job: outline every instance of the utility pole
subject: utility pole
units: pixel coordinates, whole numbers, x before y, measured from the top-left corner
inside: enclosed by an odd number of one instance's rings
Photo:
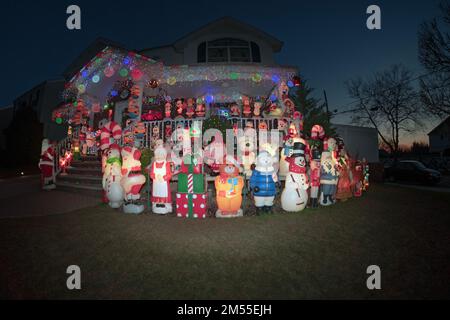
[[[328,102],[326,92],[324,89],[323,91],[325,104],[327,116],[328,120],[330,121],[331,116],[329,110]]]

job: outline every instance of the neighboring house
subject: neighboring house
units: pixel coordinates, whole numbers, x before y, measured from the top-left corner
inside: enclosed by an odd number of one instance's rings
[[[13,103],[13,118],[19,110],[23,110],[25,108],[35,112],[39,120],[39,122],[43,124],[43,136],[53,140],[59,140],[65,137],[67,133],[67,127],[58,125],[51,121],[51,114],[56,105],[61,102],[62,97],[61,95],[64,88],[65,79],[59,78],[61,79],[48,80],[41,83],[16,98]]]
[[[450,150],[450,116],[449,116],[431,131],[428,133],[429,141],[430,152],[435,153],[443,153]]]
[[[6,147],[6,138],[3,131],[7,128],[12,120],[13,116],[13,105],[9,105],[0,109],[0,150],[4,150]]]
[[[356,126],[347,125],[339,124],[332,124],[335,129],[337,134],[344,140],[346,149],[352,157],[356,157],[359,159],[365,158],[369,163],[379,163],[378,140],[378,136],[377,132],[375,128]]]

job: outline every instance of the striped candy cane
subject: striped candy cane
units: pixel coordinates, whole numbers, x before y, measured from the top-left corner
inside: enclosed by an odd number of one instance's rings
[[[193,189],[193,174],[188,174],[188,192],[189,194],[193,194],[194,190]]]
[[[110,148],[109,147],[111,143],[110,139],[112,134],[112,136],[114,140],[118,140],[121,138],[122,134],[122,130],[120,126],[116,122],[112,121],[108,122],[107,122],[101,130],[100,141],[100,146],[101,150],[106,150],[104,149]]]

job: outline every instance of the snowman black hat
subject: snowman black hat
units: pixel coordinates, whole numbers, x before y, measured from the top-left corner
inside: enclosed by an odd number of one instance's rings
[[[321,160],[321,151],[317,148],[313,148],[311,154],[312,152],[312,159],[317,160]]]
[[[292,157],[304,157],[305,155],[305,151],[306,145],[301,142],[295,142],[293,146],[293,152],[291,156]]]

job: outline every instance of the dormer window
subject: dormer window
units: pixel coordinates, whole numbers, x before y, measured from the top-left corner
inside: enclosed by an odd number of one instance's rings
[[[261,61],[259,46],[254,42],[231,38],[224,38],[211,41],[199,43],[198,49],[197,62],[200,63],[208,62],[212,63],[219,62],[253,62],[260,63]]]

